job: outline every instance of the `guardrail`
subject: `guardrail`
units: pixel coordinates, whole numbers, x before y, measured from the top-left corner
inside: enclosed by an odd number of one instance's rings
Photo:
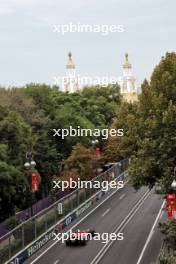
[[[90,200],[90,205],[100,199],[102,195],[101,189],[82,189],[77,189],[63,198],[59,200],[46,209],[24,222],[0,239],[0,264],[6,263],[11,264],[21,264],[29,257],[42,247],[46,243],[53,238],[53,233],[55,232],[55,228],[56,224],[60,223],[61,229],[68,225],[85,210],[89,207],[88,203]],[[124,180],[125,172],[129,164],[129,160],[127,159],[117,163],[107,171],[102,173],[93,179],[92,181],[111,181],[115,178],[122,177],[119,179]],[[62,203],[63,211],[62,215],[60,215],[60,208],[57,207]]]

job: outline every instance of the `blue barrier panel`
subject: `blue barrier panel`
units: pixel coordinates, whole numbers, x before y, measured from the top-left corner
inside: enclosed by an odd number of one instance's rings
[[[19,256],[15,258],[9,262],[7,263],[10,264],[20,264],[24,263],[24,261],[28,258],[28,254],[27,250],[24,250],[23,252],[18,255]]]

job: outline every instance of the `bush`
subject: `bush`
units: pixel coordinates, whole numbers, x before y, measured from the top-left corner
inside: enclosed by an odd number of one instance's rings
[[[159,262],[161,264],[175,264],[176,262],[176,258],[174,256],[168,255],[169,256],[164,255],[160,257]]]
[[[21,221],[14,216],[12,217],[11,217],[5,221],[5,228],[10,231],[11,230],[13,229],[21,223]]]

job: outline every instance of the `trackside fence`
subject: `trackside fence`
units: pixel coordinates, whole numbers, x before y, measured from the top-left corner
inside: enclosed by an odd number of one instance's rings
[[[0,239],[0,264],[6,263],[11,264],[20,264],[34,253],[50,240],[52,239],[55,228],[53,228],[56,224],[60,223],[62,229],[68,225],[86,209],[96,200],[100,199],[102,195],[101,188],[99,189],[91,188],[93,189],[85,188],[81,189],[77,189],[72,192],[66,196],[60,199],[47,208],[40,212],[36,215],[27,220],[8,233]],[[129,165],[129,158],[115,164],[111,168],[97,176],[91,181],[100,181],[98,182],[106,181],[110,182],[114,179],[125,180],[126,172]],[[60,212],[60,204],[62,204],[62,215]]]

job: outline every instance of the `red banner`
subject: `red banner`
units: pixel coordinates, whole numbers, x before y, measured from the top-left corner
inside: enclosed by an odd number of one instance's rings
[[[36,173],[32,173],[32,192],[34,192],[38,191],[38,174]]]
[[[176,219],[176,194],[168,194],[167,197],[167,209],[168,219]]]
[[[100,157],[100,148],[97,147],[96,150],[96,158],[99,159]]]

